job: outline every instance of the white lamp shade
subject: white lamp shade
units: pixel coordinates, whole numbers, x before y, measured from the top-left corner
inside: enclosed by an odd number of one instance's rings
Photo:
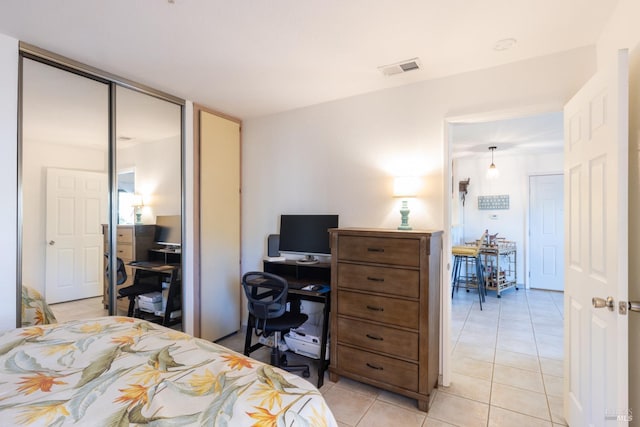
[[[394,189],[393,193],[394,197],[416,197],[419,185],[419,181],[417,177],[396,177],[394,180]]]
[[[134,195],[132,198],[131,206],[144,206],[142,194],[134,194]]]
[[[499,178],[500,174],[500,173],[496,166],[492,163],[488,170],[487,171],[487,179],[491,180]]]

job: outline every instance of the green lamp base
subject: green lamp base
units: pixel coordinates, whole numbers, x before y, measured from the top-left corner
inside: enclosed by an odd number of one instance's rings
[[[400,211],[401,215],[401,225],[396,228],[399,230],[412,230],[412,228],[408,223],[408,218],[410,211],[408,207],[408,201],[403,199],[402,204]]]

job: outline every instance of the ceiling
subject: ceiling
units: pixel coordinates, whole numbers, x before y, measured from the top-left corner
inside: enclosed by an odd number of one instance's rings
[[[524,154],[559,152],[563,151],[563,112],[551,112],[501,120],[488,121],[469,123],[457,123],[452,125],[450,135],[452,146],[452,150],[454,158],[483,155],[485,157],[490,155],[489,146],[496,146],[495,153]]]
[[[283,0],[264,1],[250,0],[117,0],[103,1],[69,0],[4,0],[0,17],[0,32],[53,52],[243,119],[271,114],[373,91],[505,64],[594,44],[617,1],[613,0],[446,0],[327,0],[317,1]],[[422,69],[385,77],[377,68],[416,57],[420,59]],[[510,50],[494,50],[496,42],[512,37],[518,41]]]
[[[23,94],[22,103],[23,137],[25,141],[43,142],[86,147],[103,151],[108,149],[109,132],[108,85],[25,58],[23,66]],[[178,143],[181,130],[180,106],[136,91],[118,86],[116,90],[116,133],[118,149],[127,148],[140,143],[158,141],[172,137]]]

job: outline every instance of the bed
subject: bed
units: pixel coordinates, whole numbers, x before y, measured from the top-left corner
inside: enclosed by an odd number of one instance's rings
[[[22,300],[21,327],[29,326],[56,323],[56,319],[54,314],[40,292],[28,286],[22,285]]]
[[[173,426],[196,425],[229,426],[337,426],[336,421],[319,391],[304,379],[262,363],[221,346],[141,319],[114,316],[56,324],[31,326],[0,333],[0,420],[11,425],[45,425],[49,426],[78,425],[164,425]]]

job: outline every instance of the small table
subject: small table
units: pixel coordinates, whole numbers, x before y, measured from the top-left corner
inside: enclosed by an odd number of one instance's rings
[[[161,316],[153,313],[149,320],[158,322],[165,326],[170,326],[181,322],[181,315],[172,319],[171,314],[182,307],[175,307],[174,300],[181,295],[181,268],[179,264],[166,264],[158,262],[134,262],[128,264],[134,271],[133,287],[144,276],[159,275],[159,285],[157,291],[162,293],[162,278],[168,276],[169,282],[167,293],[167,301],[165,309]]]
[[[485,271],[485,286],[487,290],[495,290],[499,299],[502,292],[513,287],[518,291],[517,282],[517,252],[515,242],[500,242],[493,245],[484,245],[480,246],[479,250],[482,257]]]

